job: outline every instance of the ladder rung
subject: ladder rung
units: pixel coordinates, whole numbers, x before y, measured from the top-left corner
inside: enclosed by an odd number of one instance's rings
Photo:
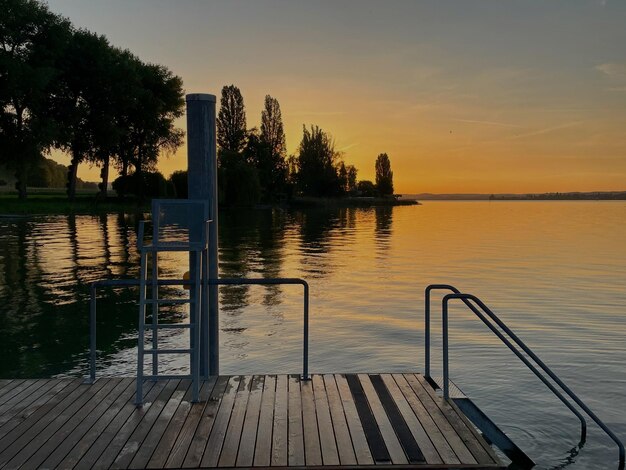
[[[148,350],[144,350],[144,354],[188,354],[192,352],[194,350],[190,349],[146,349]]]
[[[194,301],[190,299],[146,299],[144,304],[165,304],[165,305],[169,304],[173,305],[180,304],[194,303]]]
[[[157,327],[159,329],[186,329],[195,327],[195,323],[187,324],[182,324],[178,323],[176,324],[158,324]],[[145,330],[149,330],[153,329],[153,325],[149,323],[145,323]]]

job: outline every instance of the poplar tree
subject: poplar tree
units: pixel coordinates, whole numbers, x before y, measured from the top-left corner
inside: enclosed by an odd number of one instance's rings
[[[239,153],[243,151],[246,143],[247,129],[245,108],[242,95],[238,87],[231,85],[222,87],[220,106],[217,121],[217,142],[221,149],[226,151]]]
[[[376,187],[380,196],[384,196],[393,195],[393,174],[389,157],[385,152],[378,155],[375,165],[375,175]]]

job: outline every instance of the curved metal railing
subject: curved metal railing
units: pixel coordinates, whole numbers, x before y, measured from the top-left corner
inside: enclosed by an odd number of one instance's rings
[[[443,355],[443,390],[445,399],[449,399],[449,357],[448,348],[449,344],[448,325],[448,305],[451,300],[460,300],[501,340],[579,419],[581,423],[581,440],[579,445],[584,444],[586,437],[586,422],[583,416],[563,395],[494,325],[491,320],[506,333],[512,341],[524,351],[536,364],[544,372],[617,444],[619,453],[619,470],[624,470],[625,454],[624,446],[620,440],[580,398],[499,318],[476,296],[462,293],[453,286],[445,284],[434,284],[427,286],[425,294],[425,376],[430,378],[430,292],[435,289],[452,291],[454,293],[445,295],[442,301]]]

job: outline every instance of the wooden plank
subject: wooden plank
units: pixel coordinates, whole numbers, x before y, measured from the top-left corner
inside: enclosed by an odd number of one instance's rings
[[[265,376],[254,376],[251,385],[247,408],[245,412],[245,417],[241,436],[241,440],[236,459],[236,467],[252,467],[254,460],[254,455],[256,446],[257,432],[259,429],[259,423],[261,408],[261,401],[263,393],[264,382]],[[261,431],[270,436],[269,443],[271,443],[271,420],[268,428]],[[267,455],[269,459],[269,451]]]
[[[200,390],[199,403],[193,403],[182,428],[174,444],[165,464],[166,468],[182,468],[186,458],[193,466],[199,466],[213,421],[223,393],[228,381],[228,377],[211,376],[203,385]]]
[[[243,381],[243,377],[231,377],[228,382],[220,403],[212,428],[201,463],[201,467],[213,467],[217,466],[228,427],[234,404],[236,395],[240,385]]]
[[[427,383],[423,376],[416,374],[414,376],[451,424],[457,432],[478,463],[485,464],[494,463],[498,462],[497,458],[493,457],[482,445],[480,441],[475,436],[470,429],[466,424],[451,406],[452,402],[448,403],[444,398],[437,395],[431,385]]]
[[[149,410],[153,404],[166,385],[166,381],[155,381],[157,382],[145,381],[144,388],[144,403],[142,407],[137,407],[134,403],[134,397],[127,404],[128,406],[118,414],[79,462],[75,468],[81,469],[102,468],[108,468],[115,459],[118,453],[141,420]]]
[[[22,468],[27,469],[36,469],[41,467],[54,468],[54,465],[42,465],[44,461],[48,460],[53,452],[64,452],[57,458],[57,462],[63,458],[67,452],[77,441],[85,430],[82,424],[86,417],[92,417],[96,418],[108,408],[111,395],[115,394],[114,399],[123,390],[118,390],[117,394],[114,390],[121,382],[116,379],[108,379],[106,384],[96,393],[87,397],[88,401],[75,413],[68,419],[62,416],[56,419],[60,420],[62,425],[51,433],[47,441],[33,454],[32,443],[28,445],[28,450],[32,455],[23,463]],[[68,440],[70,434],[78,437],[73,441]],[[76,433],[77,429],[80,434]],[[127,383],[122,388],[126,387]]]
[[[1,441],[3,449],[0,455],[0,467],[6,465],[10,462],[23,462],[35,451],[62,425],[62,420],[68,419],[92,396],[106,384],[107,380],[101,380],[92,385],[81,385],[72,391],[64,400],[43,416],[30,424],[21,432],[12,432]],[[22,424],[26,424],[35,414]],[[23,449],[29,444],[29,449]],[[16,467],[20,465],[12,465]]]
[[[494,450],[491,446],[482,435],[476,428],[469,419],[457,405],[453,400],[448,404],[454,409],[461,420],[465,423],[467,427],[490,456],[493,461],[500,464],[501,462]]]
[[[347,373],[346,378],[358,415],[374,461],[379,464],[391,464],[391,458],[383,437],[362,386],[357,375]]]
[[[273,466],[286,466],[288,463],[288,450],[289,446],[288,427],[288,405],[289,401],[288,382],[288,376],[279,374],[276,378],[276,387],[274,405],[274,411],[272,429],[272,439],[271,460],[270,464]]]
[[[135,453],[128,467],[134,469],[139,469],[146,468],[147,464],[160,441],[166,429],[188,390],[191,384],[191,380],[181,380],[169,399],[138,449]]]
[[[58,463],[55,467],[60,468],[71,468],[75,466],[96,441],[105,431],[111,422],[119,415],[130,414],[129,410],[134,409],[134,405],[132,401],[135,391],[135,381],[131,379],[125,389],[104,413],[75,444],[69,453],[66,454],[62,461]],[[153,385],[146,385],[146,393],[150,391]],[[54,458],[55,454],[51,454],[51,458]],[[71,440],[71,437],[65,441]]]
[[[329,374],[323,376],[323,379],[329,406],[331,419],[335,437],[339,460],[341,465],[356,465],[357,462],[341,400],[337,387],[334,376]]]
[[[128,468],[132,460],[155,422],[168,402],[171,396],[175,393],[180,381],[177,378],[173,380],[167,380],[164,388],[129,436],[110,466],[113,469]],[[116,451],[118,447],[111,449],[107,449],[107,451],[112,450]],[[180,397],[182,399],[183,392]]]
[[[3,387],[0,391],[0,404],[4,403],[3,397],[6,395],[11,393],[15,388],[23,386],[27,381],[24,379],[18,379],[10,381],[5,387]]]
[[[359,373],[358,377],[368,401],[372,412],[375,418],[388,450],[391,460],[393,464],[408,464],[409,462],[407,458],[382,404],[372,384],[368,375]]]
[[[462,464],[473,464],[477,463],[475,459],[455,429],[449,422],[427,392],[423,388],[415,376],[411,374],[405,374],[403,376],[424,406],[428,411],[433,420],[452,448]]]
[[[37,380],[40,386],[35,390],[29,393],[27,397],[19,397],[19,399],[15,398],[6,403],[0,407],[0,426],[21,411],[25,409],[40,397],[45,394],[54,386],[57,381],[55,380]]]
[[[0,427],[0,452],[16,439],[20,435],[36,423],[48,413],[63,403],[66,407],[69,403],[64,403],[67,397],[77,389],[82,383],[82,379],[77,379],[63,383],[53,389],[44,397],[36,402],[37,407],[28,409],[23,412],[18,414],[10,419]]]
[[[312,381],[315,407],[318,425],[320,432],[319,434],[323,465],[339,465],[339,458],[333,423],[331,419],[330,408],[323,376],[317,374],[312,376]]]
[[[392,376],[404,396],[404,397],[435,447],[444,464],[458,464],[461,462],[452,448],[423,404],[419,399],[406,380],[403,374],[392,374]]]
[[[189,387],[174,414],[155,449],[147,465],[147,468],[163,468],[166,464],[167,460],[171,453],[177,440],[192,409],[194,404],[191,404],[193,388]],[[201,384],[199,397],[200,403],[196,403],[198,409],[202,410],[210,395],[210,391],[207,393],[207,382]],[[215,377],[213,377],[211,382],[215,383]],[[196,422],[193,426],[195,431]]]
[[[305,462],[302,404],[300,385],[300,380],[298,376],[292,375],[288,377],[288,466],[303,466]]]
[[[348,384],[344,375],[335,374],[334,377],[341,400],[351,438],[355,452],[355,456],[359,465],[372,465],[374,462],[356,407],[354,400],[349,388]]]
[[[13,390],[2,399],[7,398],[0,406],[0,416],[12,409],[15,405],[23,402],[31,396],[36,394],[38,389],[44,386],[50,380],[28,380],[28,387],[19,390],[19,387]],[[14,395],[12,397],[8,396],[12,394]]]
[[[273,432],[272,434],[276,392],[276,376],[270,375],[265,375],[263,383],[262,397],[260,407],[260,412],[257,430],[253,464],[255,466],[270,466],[271,460]]]
[[[239,446],[241,439],[246,411],[250,394],[250,389],[253,378],[250,376],[242,376],[235,398],[233,408],[218,463],[219,467],[231,467],[235,465]]]
[[[382,378],[379,374],[370,374],[368,376],[381,403],[385,412],[408,460],[412,464],[425,462],[425,458],[410,429],[403,417],[395,401],[386,386]]]
[[[316,465],[322,465],[322,460],[319,431],[318,426],[314,399],[313,386],[311,380],[301,380],[300,385],[302,404],[302,410],[305,454],[305,461],[307,466]]]
[[[11,383],[14,379],[0,379],[0,393],[2,393],[2,389]]]
[[[443,461],[434,446],[416,415],[413,411],[393,378],[390,374],[383,374],[381,376],[389,392],[393,398],[398,408],[425,457],[427,463],[432,464],[441,464]]]

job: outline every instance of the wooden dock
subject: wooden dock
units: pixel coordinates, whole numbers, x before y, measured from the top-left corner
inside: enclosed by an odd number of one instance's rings
[[[504,467],[490,447],[456,406],[443,400],[420,374],[325,374],[312,376],[312,380],[302,382],[297,376],[283,375],[215,376],[202,384],[200,403],[191,403],[190,380],[145,381],[145,406],[137,409],[134,404],[135,382],[129,378],[101,378],[90,386],[81,379],[19,380],[0,380],[0,469],[91,468],[240,468],[293,467],[358,468],[365,466],[404,468],[491,469]]]

